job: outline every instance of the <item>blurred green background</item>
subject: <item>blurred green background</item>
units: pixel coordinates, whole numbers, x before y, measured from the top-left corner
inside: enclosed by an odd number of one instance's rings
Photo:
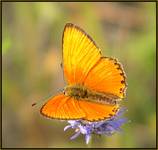
[[[50,3],[18,2],[10,3],[4,2],[2,12],[2,62],[2,116],[2,137],[2,146],[7,148],[16,147],[23,147],[27,148],[34,147],[100,147],[109,147],[132,148],[155,147],[156,143],[156,60],[156,3],[152,2],[110,2],[106,3],[98,2],[89,3],[83,2],[56,2]],[[64,132],[63,129],[67,122],[62,122],[58,120],[54,120],[48,119],[40,115],[39,110],[50,94],[54,95],[60,91],[65,85],[62,70],[60,66],[62,59],[62,49],[61,49],[63,29],[67,21],[76,24],[85,30],[96,42],[101,49],[104,56],[109,56],[118,58],[123,65],[127,76],[128,86],[126,100],[121,104],[129,110],[124,114],[130,122],[122,126],[123,132],[114,135],[109,137],[105,136],[99,137],[94,135],[90,145],[86,145],[82,135],[73,141],[69,141],[69,137],[75,132],[72,130]],[[37,106],[33,107],[30,105],[35,102],[39,102]]]

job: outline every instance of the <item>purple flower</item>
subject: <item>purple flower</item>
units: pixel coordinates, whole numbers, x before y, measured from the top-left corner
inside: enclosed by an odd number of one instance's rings
[[[85,140],[87,145],[88,144],[91,138],[92,133],[93,134],[103,135],[108,135],[108,136],[113,134],[114,133],[118,131],[121,131],[121,125],[127,122],[127,119],[125,118],[120,118],[120,117],[123,113],[125,110],[125,108],[123,108],[119,110],[116,115],[107,120],[100,121],[96,122],[90,122],[82,120],[72,120],[68,121],[69,125],[68,125],[64,128],[64,132],[65,131],[70,128],[75,129],[75,133],[70,139],[72,140],[76,138],[81,134],[85,135]]]

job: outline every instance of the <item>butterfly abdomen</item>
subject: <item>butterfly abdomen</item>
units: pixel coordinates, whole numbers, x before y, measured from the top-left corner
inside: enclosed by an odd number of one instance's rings
[[[88,92],[88,100],[91,101],[104,104],[115,105],[116,103],[116,99],[112,98],[113,97],[108,97],[108,95],[102,93],[98,93],[94,92],[90,91],[92,92]]]
[[[75,85],[71,86],[67,86],[64,91],[64,93],[67,97],[68,96],[72,97],[78,100],[83,99],[90,101],[104,104],[115,105],[116,103],[116,97],[114,95],[102,93],[97,92],[90,90],[87,88],[81,85]]]

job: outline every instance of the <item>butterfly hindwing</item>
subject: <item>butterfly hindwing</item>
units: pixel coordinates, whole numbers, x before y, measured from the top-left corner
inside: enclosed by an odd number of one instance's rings
[[[107,119],[115,115],[118,109],[118,105],[104,105],[106,104],[102,105],[104,104],[95,103],[83,100],[79,100],[79,104],[81,108],[84,112],[85,113],[85,117],[83,118],[84,120],[93,121],[98,121],[102,120]]]
[[[126,87],[125,74],[122,67],[118,62],[116,59],[114,59],[107,57],[102,57],[98,63],[92,68],[87,77],[84,83],[84,85],[92,90],[99,92],[106,93],[108,93],[113,95],[115,96],[111,98],[117,99],[118,98],[124,98],[124,95]]]

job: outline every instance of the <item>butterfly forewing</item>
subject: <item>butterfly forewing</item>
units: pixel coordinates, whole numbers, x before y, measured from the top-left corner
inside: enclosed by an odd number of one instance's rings
[[[79,102],[75,100],[75,99],[71,97],[67,97],[63,94],[59,94],[61,95],[58,95],[48,100],[49,101],[45,104],[43,106],[40,111],[41,113],[42,114],[47,117],[52,118],[60,119],[65,120],[80,119],[84,117],[85,117],[85,113],[84,112],[80,107],[78,103]]]
[[[101,56],[100,51],[97,46],[96,46],[92,40],[83,30],[76,26],[72,24],[67,24],[65,27],[63,34],[63,55],[64,71],[65,77],[68,82],[68,84],[82,84],[91,68],[98,62]]]

